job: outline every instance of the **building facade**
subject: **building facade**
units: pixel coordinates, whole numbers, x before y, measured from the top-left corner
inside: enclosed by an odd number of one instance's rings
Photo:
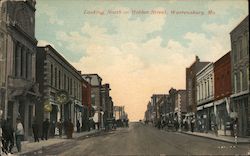
[[[161,120],[161,107],[160,103],[161,104],[163,100],[163,97],[167,94],[153,94],[151,98],[151,103],[153,107],[153,115],[152,113],[153,117],[153,123],[156,124],[157,124],[158,121]]]
[[[97,74],[82,74],[83,79],[84,79],[91,84],[91,104],[92,106],[95,110],[95,115],[94,113],[93,119],[96,124],[100,128],[103,122],[103,116],[104,112],[103,111],[102,94],[101,89],[102,91],[102,78]]]
[[[234,117],[238,119],[238,127],[239,135],[242,136],[249,136],[250,134],[250,109],[249,80],[249,16],[247,16],[241,23],[232,30],[230,34],[231,40],[231,46],[232,50],[231,59],[231,68],[232,72],[231,76],[232,80],[232,92],[231,99],[233,110],[233,112],[237,113],[237,116]]]
[[[230,130],[230,118],[229,116],[231,111],[230,109],[230,105],[231,85],[231,57],[230,59],[231,52],[229,52],[219,59],[214,63],[214,76],[215,80],[214,84],[215,88],[214,101],[214,105],[215,109],[214,110],[214,114],[216,115],[216,119],[215,121],[217,125],[219,134],[228,135],[230,135],[231,131]]]
[[[82,112],[83,108],[82,101],[82,86],[83,80],[80,73],[52,47],[49,45],[37,48],[37,59],[36,63],[37,73],[37,81],[40,87],[40,91],[42,94],[42,98],[36,110],[39,125],[42,125],[42,121],[47,118],[50,120],[52,128],[51,129],[51,135],[54,135],[54,130],[56,122],[62,119],[62,121],[71,120],[76,127],[77,120],[79,120],[82,126]]]
[[[181,89],[177,90],[175,96],[176,94],[175,99],[175,107],[174,111],[175,115],[176,118],[179,123],[180,126],[181,124],[181,123],[185,117],[186,113],[187,113],[186,100],[186,90],[179,90]]]
[[[9,116],[14,127],[16,122],[16,118],[20,117],[23,124],[24,125],[25,137],[26,138],[32,134],[32,121],[33,117],[37,115],[35,112],[36,104],[39,100],[40,95],[36,81],[35,69],[36,55],[36,49],[37,41],[35,37],[35,4],[36,4],[35,0],[29,0],[25,1],[17,0],[15,1],[0,1],[0,19],[1,23],[0,32],[0,85],[1,88],[0,93],[0,108],[2,113],[5,118]]]
[[[82,89],[82,101],[83,105],[82,122],[82,130],[85,131],[90,130],[90,125],[89,118],[93,116],[94,114],[91,104],[91,84],[85,80],[83,78]]]
[[[214,106],[213,102],[214,98],[214,65],[213,63],[209,63],[196,74],[196,87],[197,93],[196,97],[197,101],[197,120],[198,130],[201,131],[206,132],[213,129],[212,128],[211,125],[216,122],[215,121]]]
[[[187,107],[188,114],[186,114],[192,116],[196,113],[197,101],[196,97],[197,93],[196,87],[197,89],[196,82],[196,74],[210,62],[200,62],[200,60],[198,56],[196,56],[196,58],[194,62],[190,67],[186,68],[186,89],[187,93],[186,97]]]

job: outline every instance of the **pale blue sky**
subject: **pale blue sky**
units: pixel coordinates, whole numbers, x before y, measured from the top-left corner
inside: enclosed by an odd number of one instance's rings
[[[189,66],[194,60],[195,55],[200,56],[201,60],[208,61],[215,61],[230,50],[230,38],[229,33],[238,23],[248,15],[248,5],[246,0],[216,0],[212,1],[196,0],[191,0],[187,1],[181,0],[174,1],[164,0],[99,0],[37,0],[36,23],[36,36],[39,41],[39,45],[50,43],[68,60],[77,68],[85,73],[99,73],[103,80],[111,84],[112,91],[111,93],[116,104],[125,106],[132,120],[136,120],[143,117],[147,102],[153,93],[167,93],[170,87],[174,87],[178,89],[185,88],[185,67]],[[108,14],[102,15],[89,15],[83,14],[85,10],[91,11],[95,10],[107,12],[109,10],[114,10],[129,11],[129,14],[113,15]],[[134,15],[130,14],[132,9],[137,10],[151,11],[152,9],[160,11],[166,10],[168,15],[150,15],[144,14]],[[204,15],[175,15],[171,14],[171,10],[178,11],[199,11],[204,12]],[[208,15],[208,10],[211,10],[216,14]]]

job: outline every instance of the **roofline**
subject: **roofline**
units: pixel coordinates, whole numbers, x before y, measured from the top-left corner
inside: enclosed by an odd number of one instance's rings
[[[249,15],[247,15],[234,29],[229,33],[232,34],[243,22],[249,18]]]
[[[95,76],[94,75],[98,76],[102,81],[102,78],[97,74],[95,73],[91,73],[93,74],[81,74],[81,76],[93,76],[91,75]]]
[[[67,66],[68,64],[70,68],[71,67],[78,75],[79,76],[83,79],[81,73],[80,75],[79,71],[82,72],[79,70],[78,70],[71,64],[58,52],[50,45],[45,45],[47,46],[37,46],[37,48],[44,49],[45,51],[45,48],[49,48],[50,49],[61,59],[65,62],[66,62]]]

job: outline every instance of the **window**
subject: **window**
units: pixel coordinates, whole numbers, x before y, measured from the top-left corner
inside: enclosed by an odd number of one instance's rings
[[[93,93],[91,96],[91,103],[94,107],[95,105],[95,95]]]
[[[204,89],[205,93],[205,95],[204,95],[206,100],[207,96],[207,82],[205,81]]]
[[[59,84],[59,89],[61,89],[61,71],[59,69],[59,75],[58,80],[59,78],[59,83],[58,86]]]
[[[234,63],[238,62],[237,61],[237,47],[235,42],[233,45],[233,51]]]
[[[68,88],[67,89],[69,94],[70,90],[70,82],[69,77],[67,77],[68,81]]]
[[[200,101],[199,97],[200,98],[199,96],[200,92],[199,87],[199,83],[197,86],[197,101]]]
[[[237,74],[234,74],[234,93],[237,93]]]
[[[204,92],[203,85],[204,84],[201,84],[201,97],[202,101],[204,97],[203,90]]]
[[[247,46],[247,55],[249,55],[249,32],[247,32],[246,36],[247,38],[247,42],[246,40]]]
[[[21,52],[20,59],[21,64],[19,65],[21,65],[20,69],[21,67],[20,74],[21,78],[22,77],[24,73],[23,74],[24,70],[23,72],[23,67],[24,57],[23,59],[24,52],[24,48],[21,48]]]
[[[26,68],[25,78],[28,78],[29,70],[29,53],[27,52],[25,57],[26,57],[25,65],[26,63],[25,67],[26,65]]]
[[[207,92],[209,98],[210,96],[210,86],[209,79],[207,79],[207,84],[208,82],[207,87]]]
[[[242,38],[240,38],[239,41],[239,59],[242,59],[243,55],[243,48],[242,43],[243,45]]]
[[[249,42],[248,44],[249,40],[248,33],[250,32],[245,32],[244,35],[244,48],[243,46],[244,50],[244,55],[248,55],[249,49]]]
[[[70,95],[72,95],[72,89],[73,91],[72,86],[73,88],[72,83],[72,78],[70,78]]]
[[[243,74],[241,70],[240,72],[240,91],[244,90],[243,89]]]
[[[57,75],[58,77],[57,72],[57,68],[55,66],[55,88],[57,88]]]
[[[211,95],[212,97],[214,93],[213,90],[214,92],[213,87],[213,77],[211,77]]]
[[[64,83],[64,88],[62,89],[66,90],[66,75],[64,73],[64,80],[63,85]]]
[[[246,75],[247,78],[247,84],[248,88],[250,84],[249,73],[249,67],[247,67],[247,72],[246,70],[247,76]]]
[[[53,86],[53,65],[51,63],[51,86]]]
[[[15,76],[19,76],[18,73],[18,72],[20,65],[19,67],[18,63],[20,60],[20,56],[19,58],[20,55],[19,50],[19,46],[18,45],[20,44],[16,43],[15,52]]]

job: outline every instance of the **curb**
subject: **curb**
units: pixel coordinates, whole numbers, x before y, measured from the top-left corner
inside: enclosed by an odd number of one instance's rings
[[[180,133],[193,136],[205,138],[218,141],[230,143],[235,144],[235,142],[234,141],[219,139],[221,138],[214,138],[207,136],[196,135],[194,134],[182,132],[177,132]],[[237,144],[250,144],[250,140],[245,142],[239,141],[238,140]]]
[[[43,146],[37,149],[32,150],[24,152],[25,153],[15,153],[13,154],[17,155],[15,154],[24,156],[33,155],[30,153],[35,153],[39,154],[39,152],[44,150],[49,149],[52,147],[56,147],[60,146],[64,144],[68,144],[75,140],[78,140],[86,137],[87,136],[91,136],[99,133],[102,131],[94,131],[96,132],[92,132],[79,136],[75,137],[72,139],[62,140],[64,141],[60,142],[46,146]]]

